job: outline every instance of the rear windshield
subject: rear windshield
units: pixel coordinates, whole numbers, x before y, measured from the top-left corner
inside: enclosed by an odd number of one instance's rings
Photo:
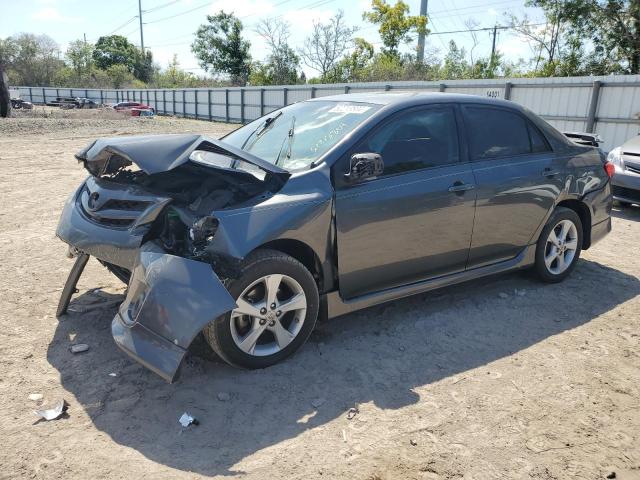
[[[284,169],[291,171],[309,168],[314,163],[342,139],[380,108],[380,105],[355,102],[314,101],[297,103],[271,113],[242,127],[223,138],[224,142],[253,154]]]

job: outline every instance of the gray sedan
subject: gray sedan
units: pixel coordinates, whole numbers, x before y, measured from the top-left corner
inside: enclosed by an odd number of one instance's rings
[[[615,175],[612,181],[614,199],[623,205],[640,204],[640,136],[636,136],[625,143],[621,146],[614,149],[608,154],[608,161],[612,162],[615,166]]]
[[[91,174],[66,203],[56,232],[78,258],[61,297],[58,314],[65,311],[85,263],[91,254],[128,285],[127,295],[112,323],[112,335],[123,351],[170,382],[174,380],[189,345],[201,331],[212,349],[228,363],[245,368],[264,368],[288,357],[306,342],[318,319],[339,316],[356,310],[436,288],[515,269],[532,268],[543,282],[563,281],[575,267],[581,252],[611,231],[611,178],[614,169],[598,148],[576,144],[527,109],[510,102],[465,95],[410,93],[353,94],[319,98],[284,107],[244,126],[220,140],[194,135],[99,138],[76,156]]]

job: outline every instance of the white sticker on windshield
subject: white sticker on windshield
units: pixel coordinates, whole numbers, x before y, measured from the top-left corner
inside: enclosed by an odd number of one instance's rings
[[[338,104],[329,110],[330,113],[348,113],[361,114],[371,109],[371,107],[362,105],[346,104]]]

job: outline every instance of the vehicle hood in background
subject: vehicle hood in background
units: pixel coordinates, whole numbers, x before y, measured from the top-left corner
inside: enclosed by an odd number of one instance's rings
[[[197,150],[204,150],[247,162],[266,172],[267,177],[277,179],[280,184],[284,184],[289,177],[290,173],[256,156],[211,137],[195,134],[174,134],[170,135],[153,135],[101,138],[95,141],[77,154],[76,158],[85,164],[86,168],[93,174],[97,176],[106,172],[109,168],[109,164],[112,157],[119,157],[117,163],[122,164],[122,159],[138,166],[141,170],[150,175],[171,170],[189,161],[191,153]],[[212,165],[209,168],[219,168]],[[233,169],[224,169],[228,171]]]
[[[635,153],[640,154],[640,135],[639,135],[632,138],[626,142],[622,145],[622,150],[624,154],[624,152]]]

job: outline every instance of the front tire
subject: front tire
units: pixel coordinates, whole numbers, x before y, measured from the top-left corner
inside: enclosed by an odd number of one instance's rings
[[[223,281],[239,307],[213,321],[203,331],[205,338],[215,353],[228,363],[238,367],[251,369],[264,368],[279,362],[292,354],[305,343],[315,326],[319,310],[319,293],[313,276],[299,261],[283,253],[272,250],[258,250],[247,257],[237,279]]]
[[[583,242],[583,232],[581,220],[576,211],[560,206],[552,215],[542,232],[538,241],[536,249],[535,270],[542,281],[549,283],[556,283],[562,281],[572,272],[579,258]]]

